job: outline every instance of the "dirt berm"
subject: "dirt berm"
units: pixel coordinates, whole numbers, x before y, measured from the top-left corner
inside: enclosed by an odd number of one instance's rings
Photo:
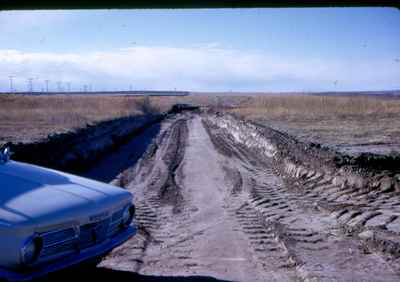
[[[385,156],[370,154],[364,154],[356,157],[348,156],[316,144],[301,142],[289,135],[261,125],[242,120],[231,115],[217,113],[206,119],[208,125],[222,130],[236,142],[253,151],[256,159],[273,158],[276,173],[282,176],[289,187],[300,192],[302,196],[311,200],[314,208],[324,211],[338,219],[342,224],[344,231],[363,239],[371,248],[379,250],[396,258],[400,257],[400,211],[399,207],[400,183],[400,160],[399,155]]]
[[[13,154],[12,159],[18,161],[30,163],[78,174],[85,171],[95,164],[101,157],[105,156],[131,139],[140,134],[147,128],[152,125],[161,121],[166,115],[147,115],[126,117],[105,121],[92,125],[67,133],[52,135],[45,139],[34,143],[9,143],[5,145],[11,148]]]

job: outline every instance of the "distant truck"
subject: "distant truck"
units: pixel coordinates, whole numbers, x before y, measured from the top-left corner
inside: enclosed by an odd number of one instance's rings
[[[37,166],[10,160],[10,151],[6,149],[0,153],[0,280],[17,281],[29,280],[86,261],[96,261],[117,246],[123,243],[136,233],[136,227],[132,223],[135,213],[132,194],[126,190],[106,184],[61,172]]]
[[[200,110],[200,108],[199,106],[189,105],[191,104],[187,104],[181,103],[183,104],[176,104],[170,109],[168,113],[172,114],[179,113],[186,111],[196,111]]]

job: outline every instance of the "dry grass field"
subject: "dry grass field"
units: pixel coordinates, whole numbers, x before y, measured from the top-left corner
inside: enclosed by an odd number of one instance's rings
[[[339,97],[295,95],[297,96],[277,96],[251,97],[239,107],[228,111],[243,117],[280,130],[285,131],[302,139],[332,146],[338,149],[351,153],[356,153],[366,151],[380,153],[389,153],[393,150],[399,152],[400,144],[400,99],[395,99],[360,96],[351,96]]]
[[[149,111],[156,112],[167,112],[174,103],[193,103],[202,105],[208,102],[208,97],[196,97],[192,96],[184,97],[154,97],[146,98],[142,96],[137,97],[131,96],[103,96],[89,95],[91,96],[77,95],[72,96],[64,95],[56,95],[52,96],[44,95],[39,96],[17,95],[0,95],[0,145],[9,142],[30,142],[39,140],[46,137],[50,134],[61,133],[69,131],[102,121],[120,117],[135,115],[145,114]]]
[[[94,97],[52,96],[28,96],[9,95],[0,97],[0,142],[29,142],[43,138],[50,134],[64,132],[103,120],[129,115],[140,114],[140,112],[136,109],[137,99],[117,99],[106,97],[99,99]]]
[[[0,96],[0,144],[7,142],[30,142],[39,140],[51,134],[69,131],[102,121],[125,116],[145,114],[149,112],[166,112],[176,103],[188,103],[203,106],[211,106],[289,133],[301,139],[328,145],[347,152],[367,151],[388,153],[392,150],[399,151],[400,145],[400,99],[395,99],[360,96],[331,97],[325,96],[297,95],[235,96],[208,96],[203,94],[180,97],[173,96],[159,97],[110,96],[58,95],[52,96],[4,95]]]

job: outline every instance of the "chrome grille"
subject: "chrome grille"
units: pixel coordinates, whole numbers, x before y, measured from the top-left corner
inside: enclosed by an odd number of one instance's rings
[[[77,234],[74,228],[69,228],[58,231],[46,233],[42,235],[43,244],[46,248],[46,246],[50,246],[55,244],[59,244],[66,241],[71,240],[76,238]]]
[[[97,222],[88,224],[81,226],[80,230],[80,234],[78,242],[78,246],[80,249],[89,247],[103,241],[108,237],[107,235],[108,228],[110,224],[110,218]]]
[[[44,248],[40,256],[41,258],[45,258],[57,255],[66,253],[67,252],[71,252],[75,250],[75,243],[72,241],[68,241],[70,242],[67,242],[51,246],[47,247]]]
[[[70,252],[74,250],[75,242],[78,237],[77,229],[76,231],[73,227],[65,229],[51,232],[44,233],[41,236],[43,244],[43,249],[39,257],[43,259],[62,254],[66,252]]]
[[[79,230],[71,227],[66,229],[43,233],[41,237],[43,241],[43,248],[40,257],[43,260],[64,255],[71,252],[81,250],[95,245],[117,234],[121,230],[120,226],[124,209],[120,209],[112,214],[111,216],[103,220],[87,224],[80,226]]]

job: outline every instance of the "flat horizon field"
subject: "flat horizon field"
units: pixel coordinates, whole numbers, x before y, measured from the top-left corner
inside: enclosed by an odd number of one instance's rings
[[[248,120],[286,132],[302,140],[322,144],[350,154],[368,152],[387,154],[400,151],[400,99],[391,92],[369,92],[369,95],[362,95],[363,92],[346,92],[335,95],[288,93],[281,95],[272,93],[265,95],[239,92],[240,93],[197,93],[184,97],[172,96],[158,97],[97,95],[41,95],[35,96],[14,94],[8,95],[0,95],[0,145],[9,142],[16,143],[21,142],[25,143],[36,142],[44,139],[49,135],[73,131],[103,121],[128,116],[142,115],[150,112],[157,113],[167,112],[175,103],[186,103],[210,108],[234,114]],[[146,103],[150,109],[143,109]]]

